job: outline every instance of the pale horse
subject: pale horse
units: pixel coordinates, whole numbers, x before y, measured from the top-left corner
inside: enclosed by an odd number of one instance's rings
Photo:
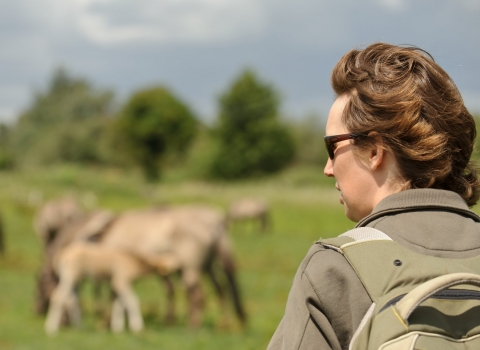
[[[45,324],[45,331],[49,334],[54,334],[58,332],[63,312],[66,311],[72,324],[78,326],[81,321],[81,314],[75,287],[86,277],[102,280],[108,280],[115,297],[112,308],[110,327],[113,332],[123,331],[125,322],[125,313],[127,314],[129,329],[135,333],[143,329],[143,321],[138,298],[132,287],[132,283],[137,279],[149,273],[155,272],[166,275],[177,269],[174,259],[170,259],[167,254],[156,256],[147,261],[123,251],[104,246],[98,243],[80,242],[74,242],[60,251],[54,259],[54,268],[59,278],[59,283],[52,293],[50,300],[50,304]]]
[[[84,212],[76,200],[72,197],[66,196],[68,197],[57,198],[44,203],[38,211],[34,219],[34,228],[36,233],[45,248],[53,241],[60,230],[66,225],[83,216]]]
[[[123,249],[123,255],[117,259],[130,260],[130,264],[136,266],[135,272],[127,276],[122,276],[123,282],[111,287],[115,290],[120,284],[131,302],[121,304],[122,298],[117,299],[114,305],[114,312],[111,322],[112,331],[120,330],[123,325],[121,306],[128,311],[130,306],[130,326],[132,330],[138,330],[138,322],[139,317],[131,291],[127,288],[134,279],[155,269],[161,273],[173,272],[177,267],[182,271],[182,279],[187,287],[190,304],[189,324],[198,327],[203,306],[203,294],[199,280],[203,267],[207,270],[222,301],[224,300],[223,288],[215,277],[212,266],[215,259],[219,260],[226,274],[238,317],[243,323],[246,319],[235,278],[235,270],[232,254],[226,234],[223,215],[211,208],[198,207],[177,207],[168,209],[127,212],[110,222],[105,219],[103,225],[99,219],[87,225],[76,225],[80,231],[88,232],[89,236],[102,235],[103,239],[100,246],[86,245],[74,249],[72,255],[67,254],[70,267],[59,271],[62,288],[52,296],[51,307],[52,312],[47,319],[46,330],[54,333],[58,328],[61,310],[70,306],[70,316],[74,322],[78,319],[78,313],[75,308],[76,298],[72,296],[73,286],[85,275],[101,275],[106,273],[111,275],[115,273],[114,266],[106,267],[94,264],[95,256],[101,257],[100,249],[107,249],[109,254],[118,253]],[[92,255],[90,259],[91,264],[87,266],[82,261],[87,254]],[[169,313],[173,313],[173,300],[169,301]],[[133,256],[125,255],[125,251],[130,252],[137,260],[131,260]],[[93,271],[95,265],[100,267],[98,272]],[[96,233],[94,227],[99,227]],[[173,293],[168,296],[173,299]]]
[[[64,312],[69,316],[68,320],[74,325],[79,325],[81,317],[75,287],[86,277],[92,277],[98,279],[109,279],[112,290],[117,296],[113,304],[110,326],[113,332],[122,331],[124,326],[124,311],[128,314],[130,330],[137,332],[143,328],[143,320],[141,316],[136,295],[130,286],[133,281],[146,274],[154,272],[166,275],[173,271],[172,264],[167,255],[154,256],[148,261],[143,261],[127,253],[106,247],[93,242],[98,241],[98,234],[112,222],[116,216],[108,210],[87,213],[71,222],[65,224],[48,244],[40,274],[38,300],[39,304],[46,306],[48,312],[45,324],[45,329],[48,334],[53,334],[58,331]],[[43,301],[47,298],[48,302]]]
[[[230,224],[237,222],[258,222],[260,228],[262,232],[266,232],[269,228],[270,224],[270,210],[269,206],[265,200],[258,198],[243,198],[230,203],[227,213],[227,217]]]
[[[49,303],[51,293],[58,283],[58,277],[53,269],[53,257],[61,250],[73,242],[78,241],[85,241],[96,235],[96,234],[113,220],[115,216],[109,211],[97,211],[88,213],[84,213],[73,198],[62,198],[47,202],[40,208],[35,217],[34,226],[37,234],[43,244],[44,252],[42,262],[37,277],[37,284],[35,309],[38,314],[47,314]]]
[[[236,277],[236,269],[230,240],[227,234],[225,214],[213,207],[194,205],[187,205],[167,208],[126,212],[118,217],[112,224],[108,226],[102,237],[101,244],[110,247],[126,251],[147,260],[159,255],[168,254],[176,258],[181,274],[181,279],[187,290],[189,309],[188,322],[191,327],[196,327],[200,325],[204,307],[204,292],[201,285],[202,272],[206,271],[212,281],[221,303],[225,304],[225,289],[229,290],[237,316],[242,325],[246,322],[246,314],[243,307]],[[214,263],[218,263],[226,277],[227,286],[222,286],[215,274]],[[169,313],[174,313],[173,306],[173,292],[169,302],[170,308]]]

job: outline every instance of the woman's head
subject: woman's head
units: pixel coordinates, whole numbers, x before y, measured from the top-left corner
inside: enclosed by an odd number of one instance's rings
[[[461,95],[449,76],[433,59],[427,52],[415,47],[401,47],[378,42],[361,50],[351,50],[337,64],[332,73],[332,86],[337,96],[348,96],[342,114],[342,121],[349,133],[369,133],[376,137],[358,138],[350,142],[354,150],[367,149],[380,140],[383,148],[394,155],[400,177],[404,180],[404,189],[415,188],[434,188],[454,191],[463,197],[470,207],[478,201],[480,187],[475,170],[470,161],[476,135],[474,119],[464,105]]]

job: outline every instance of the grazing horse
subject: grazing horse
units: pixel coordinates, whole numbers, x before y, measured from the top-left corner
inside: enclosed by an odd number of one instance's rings
[[[204,297],[200,282],[201,273],[206,270],[223,305],[225,301],[227,287],[231,294],[237,316],[243,325],[246,319],[237,284],[234,260],[226,230],[224,214],[212,208],[203,206],[182,206],[169,208],[129,211],[115,216],[106,214],[83,218],[72,223],[60,231],[47,253],[44,276],[58,278],[53,269],[53,258],[73,242],[94,236],[98,245],[119,251],[126,252],[144,263],[152,262],[159,258],[177,262],[183,281],[187,288],[189,303],[189,324],[193,327],[199,326],[204,305]],[[174,291],[173,284],[168,276],[164,276],[168,290],[168,302],[167,319],[174,319]],[[228,286],[223,286],[216,277],[214,266],[215,262],[219,264],[226,275]],[[39,281],[39,288],[44,299],[49,298],[55,285],[45,288],[42,280]]]
[[[269,206],[264,200],[256,198],[244,198],[231,203],[228,209],[227,216],[229,222],[250,221],[258,221],[260,225],[261,232],[266,232],[269,227]]]
[[[86,277],[94,278],[98,280],[108,279],[115,296],[112,310],[110,326],[112,331],[117,332],[123,331],[124,325],[124,314],[127,313],[130,331],[137,332],[143,329],[143,322],[138,299],[131,285],[135,280],[147,274],[154,272],[160,273],[165,275],[174,271],[177,267],[174,259],[166,255],[158,255],[147,261],[143,261],[126,252],[108,247],[95,243],[75,242],[63,249],[54,259],[54,269],[58,274],[59,282],[51,295],[49,308],[45,324],[45,329],[48,334],[54,334],[58,331],[63,313],[65,310],[74,325],[80,325],[80,311],[75,287]]]
[[[102,230],[114,220],[115,216],[109,211],[102,211],[92,212],[81,216],[77,216],[75,220],[69,220],[61,226],[58,226],[56,234],[48,243],[45,247],[43,261],[40,268],[37,279],[36,304],[36,312],[39,314],[46,314],[49,306],[50,297],[52,292],[58,283],[58,276],[54,269],[54,259],[57,254],[71,244],[75,242],[93,240],[98,232]]]
[[[47,202],[39,210],[34,220],[34,227],[37,234],[45,248],[53,241],[60,230],[69,223],[83,216],[83,211],[77,201],[70,197],[64,197]]]
[[[229,291],[232,297],[236,313],[242,324],[246,321],[246,315],[241,302],[239,289],[236,279],[235,265],[229,239],[227,235],[224,214],[214,208],[203,206],[180,206],[155,210],[147,210],[126,212],[119,216],[107,229],[103,234],[101,244],[107,246],[127,251],[146,260],[158,255],[171,254],[178,262],[182,280],[187,289],[189,304],[189,326],[194,327],[200,326],[204,303],[204,294],[200,281],[202,272],[206,271],[211,279],[222,303],[224,303],[224,287],[219,283],[213,268],[213,262],[219,262],[227,278]]]

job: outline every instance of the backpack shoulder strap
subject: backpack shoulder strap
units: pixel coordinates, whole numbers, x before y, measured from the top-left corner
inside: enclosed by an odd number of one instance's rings
[[[382,240],[386,240],[391,241],[392,239],[387,235],[381,231],[377,229],[369,227],[360,227],[348,231],[335,238],[323,239],[318,240],[316,243],[324,246],[328,248],[336,250],[343,254],[343,248],[347,246],[361,241]]]

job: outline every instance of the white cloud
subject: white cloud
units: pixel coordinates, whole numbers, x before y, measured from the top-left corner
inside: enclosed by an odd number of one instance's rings
[[[377,0],[377,2],[389,9],[393,11],[399,11],[405,9],[407,2],[406,0]]]
[[[0,0],[0,21],[2,25],[0,32],[0,84],[9,87],[0,88],[0,119],[24,108],[30,99],[32,90],[43,86],[54,68],[60,64],[102,86],[106,85],[125,94],[146,83],[161,81],[173,86],[187,100],[194,102],[194,107],[213,114],[216,95],[242,65],[251,65],[284,90],[287,97],[285,109],[301,113],[302,108],[331,105],[331,90],[328,83],[328,74],[337,60],[351,48],[376,41],[416,44],[432,53],[454,78],[464,94],[467,105],[477,111],[480,78],[476,65],[480,57],[476,36],[479,31],[480,0],[365,0],[359,3],[347,0],[68,0]],[[458,60],[465,66],[458,69]]]
[[[460,5],[463,5],[466,9],[476,11],[480,11],[480,1],[478,0],[459,0]]]
[[[151,0],[124,2],[120,4],[113,0],[76,0],[77,12],[76,23],[81,32],[90,40],[99,44],[120,44],[136,42],[159,43],[201,43],[229,41],[259,33],[262,29],[264,24],[264,18],[260,5],[254,0],[165,0],[161,1]]]

